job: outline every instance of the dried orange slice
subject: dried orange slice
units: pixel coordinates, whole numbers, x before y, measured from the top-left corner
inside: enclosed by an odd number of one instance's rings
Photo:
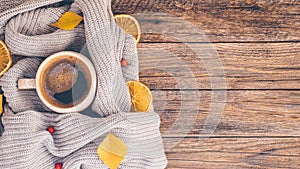
[[[137,44],[138,44],[141,38],[141,31],[139,22],[133,16],[125,14],[119,14],[121,15],[116,15],[114,16],[117,24],[126,32],[124,33],[130,34],[135,37],[136,41],[137,39]]]
[[[0,40],[0,77],[11,67],[12,63],[12,58],[11,56],[8,48],[4,42]]]
[[[150,89],[145,85],[137,81],[129,81],[126,83],[129,89],[130,94],[131,98],[131,103],[136,112],[147,112],[150,110],[152,103],[152,95]]]

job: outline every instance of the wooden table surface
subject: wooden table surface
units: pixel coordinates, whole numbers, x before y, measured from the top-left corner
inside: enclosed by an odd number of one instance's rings
[[[133,0],[113,0],[113,6],[114,12],[131,14],[137,17],[141,24],[143,34],[142,41],[138,46],[140,65],[140,80],[148,85],[153,90],[155,110],[161,115],[161,129],[168,159],[168,168],[286,168],[300,168],[300,4],[300,0]]]

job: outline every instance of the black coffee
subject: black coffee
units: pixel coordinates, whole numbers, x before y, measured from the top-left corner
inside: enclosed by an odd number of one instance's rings
[[[71,107],[77,104],[83,100],[87,95],[89,89],[90,75],[88,74],[87,67],[81,61],[74,57],[68,56],[63,56],[49,64],[43,73],[41,82],[43,87],[43,94],[46,99],[53,104],[57,106],[62,108]]]
[[[78,76],[76,80],[71,89],[66,91],[60,92],[54,94],[54,99],[55,99],[60,102],[64,104],[73,104],[74,102],[78,102],[86,92],[88,88],[86,83],[87,81],[82,71],[78,71]]]

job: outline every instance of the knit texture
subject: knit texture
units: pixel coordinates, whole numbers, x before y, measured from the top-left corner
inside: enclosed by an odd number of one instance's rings
[[[135,39],[130,35],[125,34],[123,30],[116,25],[112,12],[110,0],[80,0],[68,1],[54,0],[0,0],[0,39],[5,41],[14,56],[28,57],[17,62],[0,80],[0,84],[8,103],[5,107],[5,111],[2,119],[5,131],[0,140],[0,169],[49,169],[54,168],[55,163],[62,162],[65,169],[92,169],[107,168],[98,157],[96,153],[97,148],[108,133],[112,133],[122,139],[128,146],[128,153],[119,168],[144,168],[155,169],[165,168],[167,163],[159,130],[160,120],[158,115],[152,110],[148,113],[130,113],[130,96],[125,82],[129,80],[138,80],[138,58]],[[79,113],[59,114],[52,112],[41,102],[37,95],[36,91],[20,91],[17,86],[17,80],[21,78],[34,78],[42,59],[54,53],[67,50],[80,52],[90,58],[94,65],[97,75],[97,92],[94,101],[91,106],[92,111],[98,114],[97,118],[90,117]],[[60,30],[51,26],[66,10],[75,12],[84,16],[84,22],[71,31]],[[120,62],[122,58],[128,60],[129,66],[121,67]],[[53,126],[56,131],[53,135],[46,131],[48,126]]]

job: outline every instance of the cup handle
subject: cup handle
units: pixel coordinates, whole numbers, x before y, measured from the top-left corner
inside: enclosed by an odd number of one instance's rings
[[[19,79],[18,82],[18,88],[21,90],[27,90],[36,89],[36,79]]]

